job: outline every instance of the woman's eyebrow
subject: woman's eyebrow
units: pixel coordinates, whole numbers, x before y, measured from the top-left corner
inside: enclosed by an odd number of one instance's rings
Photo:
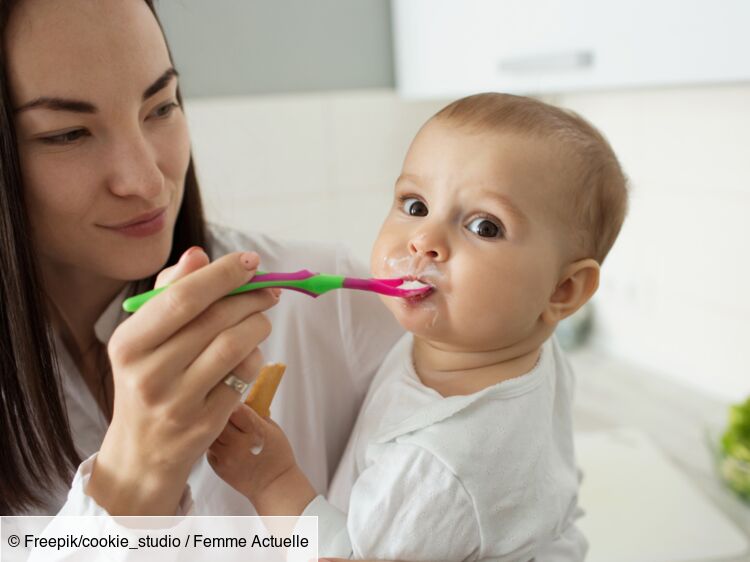
[[[174,67],[170,67],[151,85],[144,91],[142,99],[146,100],[167,86],[173,78],[178,76],[178,73]]]
[[[39,97],[14,109],[14,113],[19,113],[28,110],[38,108],[60,111],[68,111],[78,113],[94,114],[98,112],[98,108],[92,103],[85,101],[68,99],[56,97]],[[153,83],[144,90],[142,97],[143,101],[145,101],[168,85],[173,78],[178,76],[178,72],[171,66]]]
[[[98,110],[95,105],[88,102],[61,98],[57,97],[39,97],[13,110],[16,114],[28,110],[40,108],[59,111],[68,111],[78,113],[97,113]]]

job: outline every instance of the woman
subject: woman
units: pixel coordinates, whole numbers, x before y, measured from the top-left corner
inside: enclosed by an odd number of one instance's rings
[[[341,291],[313,302],[304,295],[258,291],[226,299],[220,297],[249,278],[259,266],[270,272],[307,268],[329,272],[363,274],[337,249],[286,244],[260,236],[249,236],[204,225],[176,72],[150,0],[0,0],[1,63],[0,220],[2,279],[0,298],[0,406],[2,413],[0,476],[0,514],[148,514],[253,515],[251,505],[214,475],[203,454],[222,429],[240,397],[232,383],[251,381],[264,358],[286,362],[289,368],[274,405],[274,417],[288,433],[301,464],[323,492],[340,455],[370,377],[400,332],[373,296]],[[176,284],[129,318],[120,311],[123,297],[154,285]]]

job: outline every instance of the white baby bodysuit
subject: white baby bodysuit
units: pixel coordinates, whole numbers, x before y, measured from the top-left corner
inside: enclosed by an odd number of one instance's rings
[[[528,373],[467,396],[444,397],[420,382],[412,363],[413,336],[406,334],[392,350],[373,381],[329,493],[330,502],[319,495],[302,514],[319,516],[319,555],[372,559],[435,560],[576,561],[584,559],[588,543],[574,525],[581,512],[577,505],[579,475],[575,465],[571,413],[574,376],[554,337],[544,343],[537,365]]]

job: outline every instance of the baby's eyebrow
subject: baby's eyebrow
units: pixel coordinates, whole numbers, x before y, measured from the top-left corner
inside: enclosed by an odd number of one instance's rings
[[[514,204],[510,198],[499,192],[491,190],[482,190],[482,196],[495,200],[503,207],[520,223],[527,223],[528,220],[525,214]]]
[[[420,185],[420,178],[413,174],[406,173],[402,173],[396,180],[395,184],[399,184],[403,181],[409,181],[415,184]]]

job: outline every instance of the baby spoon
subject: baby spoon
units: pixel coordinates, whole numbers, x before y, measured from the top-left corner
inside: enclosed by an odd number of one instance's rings
[[[433,289],[430,285],[426,285],[417,281],[408,281],[402,278],[384,279],[378,279],[374,278],[366,279],[324,274],[316,274],[306,269],[291,273],[270,273],[258,272],[249,283],[245,284],[230,292],[229,296],[257,289],[275,287],[293,290],[304,293],[315,298],[329,291],[336,289],[351,289],[368,291],[390,296],[408,298],[425,294]],[[126,299],[123,303],[123,309],[128,312],[134,312],[146,302],[167,288],[166,286],[142,293]]]

